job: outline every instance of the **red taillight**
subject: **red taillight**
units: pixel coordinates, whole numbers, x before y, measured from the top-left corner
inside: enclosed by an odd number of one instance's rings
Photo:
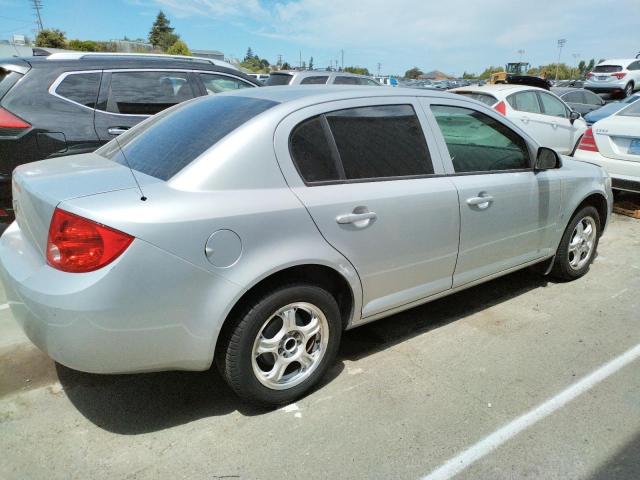
[[[594,73],[590,72],[586,74],[586,77],[587,79],[592,77],[593,75],[594,77]]]
[[[90,272],[105,266],[121,255],[132,242],[134,237],[66,211],[56,208],[53,215],[50,226],[46,251],[47,263],[58,270],[74,273]]]
[[[626,73],[624,72],[617,72],[619,73],[614,73],[611,75],[617,78],[617,79],[621,79],[625,77],[626,75]]]
[[[582,150],[595,152],[599,152],[592,130],[590,126],[585,132],[577,148],[577,149]]]
[[[501,101],[493,107],[495,110],[504,116],[506,116],[506,105],[504,101]]]
[[[5,109],[0,107],[0,128],[24,129],[32,126],[13,114]]]

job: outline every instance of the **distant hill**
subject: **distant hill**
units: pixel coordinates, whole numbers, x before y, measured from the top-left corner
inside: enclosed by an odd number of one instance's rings
[[[438,80],[445,80],[453,78],[453,77],[442,72],[438,70],[432,70],[434,71],[427,72],[420,76],[421,79]]]

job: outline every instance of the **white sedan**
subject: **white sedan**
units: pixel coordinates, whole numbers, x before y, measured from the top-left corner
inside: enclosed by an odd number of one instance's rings
[[[536,87],[506,84],[471,86],[452,89],[451,92],[463,95],[480,101],[490,106],[516,123],[543,146],[550,147],[563,154],[572,154],[587,128],[586,122],[561,99],[549,91]]]
[[[575,158],[600,165],[608,172],[612,179],[613,189],[631,191],[640,193],[640,101],[632,104],[610,116],[597,122],[586,131],[575,153]]]

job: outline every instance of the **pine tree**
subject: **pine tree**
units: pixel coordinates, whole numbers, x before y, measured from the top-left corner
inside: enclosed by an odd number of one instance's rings
[[[309,70],[313,70],[314,66],[313,65],[313,57],[310,57],[309,64],[308,63],[308,68]]]
[[[251,47],[248,47],[248,49],[244,58],[244,61],[252,60],[254,57],[253,51],[252,51]]]
[[[165,45],[169,43],[168,39],[174,39],[173,44],[177,39],[177,35],[173,34],[174,28],[170,26],[170,22],[162,10],[158,14],[150,32],[148,38],[150,43],[155,47],[162,47],[165,49],[171,45]]]

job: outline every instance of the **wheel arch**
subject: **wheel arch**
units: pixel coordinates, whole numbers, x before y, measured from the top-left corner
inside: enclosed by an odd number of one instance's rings
[[[219,339],[229,334],[229,330],[233,328],[234,324],[233,320],[249,305],[268,292],[279,286],[296,282],[311,284],[324,288],[332,294],[338,304],[340,312],[343,330],[349,326],[357,308],[357,294],[347,278],[337,270],[329,266],[317,263],[309,263],[290,266],[269,274],[258,280],[241,295],[230,310],[223,322],[214,349],[214,354],[217,355],[220,343]]]
[[[576,213],[582,208],[586,206],[593,206],[597,210],[600,217],[601,227],[601,233],[609,219],[608,217],[609,213],[608,204],[606,197],[602,192],[596,192],[591,193],[584,198],[573,211],[569,219],[573,218]]]

